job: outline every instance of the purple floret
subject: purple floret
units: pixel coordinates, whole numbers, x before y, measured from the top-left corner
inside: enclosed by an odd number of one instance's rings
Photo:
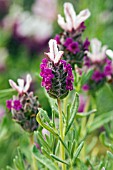
[[[60,35],[57,34],[54,39],[57,41],[57,44],[61,44],[60,41]]]
[[[104,74],[107,76],[112,74],[112,69],[111,65],[108,65],[104,67]]]
[[[73,39],[71,38],[66,38],[64,45],[66,47],[68,47],[73,41]]]
[[[68,50],[74,54],[75,54],[80,51],[78,42],[73,42],[70,44],[69,45],[67,48],[67,50]]]
[[[7,100],[6,102],[6,106],[10,111],[12,107],[12,100],[10,99],[11,100]]]
[[[53,73],[52,75],[52,70],[50,68],[49,69],[47,65],[48,61],[46,58],[44,60],[43,58],[41,65],[40,64],[41,71],[40,76],[43,78],[42,83],[41,85],[46,88],[47,91],[51,89],[52,85],[52,80],[54,77]]]
[[[13,103],[13,108],[17,111],[18,111],[22,108],[22,104],[21,104],[20,100],[14,100]]]
[[[84,84],[82,87],[82,88],[84,91],[88,91],[89,89],[89,85],[88,84]]]
[[[83,45],[83,49],[88,51],[90,44],[90,42],[87,37],[86,40],[85,40]]]
[[[104,77],[104,73],[102,73],[99,71],[95,71],[92,76],[92,79],[97,82],[102,80]]]

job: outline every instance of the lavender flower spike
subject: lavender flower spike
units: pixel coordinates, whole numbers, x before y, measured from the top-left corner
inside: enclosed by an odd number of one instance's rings
[[[43,79],[42,80],[42,86],[45,87],[49,95],[54,98],[58,98],[62,99],[66,97],[68,95],[69,91],[73,90],[73,85],[74,77],[73,77],[71,65],[66,62],[65,60],[61,60],[62,54],[63,56],[63,51],[58,51],[57,44],[56,40],[51,39],[49,42],[50,53],[45,53],[48,58],[44,58],[40,66],[41,70],[40,75]]]
[[[64,52],[62,51],[58,51],[57,44],[56,40],[52,39],[49,41],[49,45],[50,51],[49,53],[45,53],[49,58],[50,60],[54,62],[54,64],[57,64],[61,58]]]
[[[12,80],[10,78],[9,82],[10,86],[14,89],[20,94],[26,93],[28,90],[30,86],[32,79],[29,73],[26,77],[26,83],[24,87],[24,79],[17,79],[18,85]]]
[[[70,3],[64,3],[64,12],[66,20],[66,22],[65,22],[63,17],[59,14],[58,17],[58,23],[61,27],[63,29],[66,31],[72,31],[73,29],[76,30],[79,28],[80,24],[86,20],[88,17],[89,19],[90,13],[91,12],[87,9],[86,9],[82,11],[77,15],[76,14],[74,10],[73,5]]]
[[[106,55],[106,51],[107,47],[105,44],[102,48],[102,45],[100,41],[97,39],[95,38],[91,40],[91,45],[92,53],[88,52],[86,52],[88,56],[93,63],[97,62],[101,62],[104,58],[105,60]]]

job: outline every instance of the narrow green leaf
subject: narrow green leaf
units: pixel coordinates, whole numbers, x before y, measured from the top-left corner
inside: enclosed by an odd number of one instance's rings
[[[76,117],[81,118],[88,116],[96,112],[98,110],[94,109],[90,111],[85,113],[86,112],[81,113],[77,113],[76,116]]]
[[[37,122],[44,128],[51,132],[54,136],[58,137],[58,133],[57,133],[56,129],[54,129],[49,126],[42,121],[40,117],[40,113],[38,113],[36,117]]]
[[[69,151],[66,145],[63,141],[59,135],[59,139],[64,147],[67,151],[69,154]]]
[[[78,147],[75,153],[74,154],[72,162],[74,164],[76,160],[79,155],[84,144],[84,141],[82,141]]]
[[[75,97],[70,110],[71,117],[70,117],[68,125],[66,130],[65,135],[67,134],[74,120],[76,114],[78,110],[79,102],[79,96],[77,92],[75,96]]]
[[[81,80],[81,86],[83,86],[89,79],[92,75],[93,74],[93,70],[91,68],[86,75],[86,73],[83,73]]]
[[[50,122],[50,120],[48,116],[46,111],[45,111],[41,108],[39,108],[39,111],[40,113],[49,124]]]
[[[21,148],[17,148],[17,152],[18,152],[17,156],[15,156],[15,158],[13,160],[15,167],[19,170],[25,170],[23,159],[20,149]]]
[[[51,157],[49,153],[42,147],[41,146],[41,150],[44,155],[48,158],[51,159]]]
[[[72,159],[73,155],[75,148],[76,143],[75,140],[74,140],[72,144],[71,151],[71,157]]]
[[[69,165],[66,161],[62,160],[58,157],[55,155],[51,154],[49,155],[57,161],[63,163],[67,165]]]
[[[40,141],[43,145],[43,146],[49,150],[50,152],[51,150],[51,149],[49,145],[43,138],[43,137],[39,131],[35,131],[34,134],[36,138],[40,140]]]
[[[58,167],[57,168],[53,161],[47,158],[39,152],[37,148],[36,147],[35,145],[33,148],[33,153],[36,159],[47,168],[50,170],[59,170]]]
[[[0,95],[6,93],[11,93],[15,91],[14,89],[10,88],[11,89],[0,90]]]

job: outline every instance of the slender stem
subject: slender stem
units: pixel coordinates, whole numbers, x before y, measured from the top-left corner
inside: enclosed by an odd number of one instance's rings
[[[57,99],[58,106],[59,114],[59,124],[60,136],[63,141],[64,141],[63,128],[63,121],[62,112],[61,103],[60,99]],[[65,151],[64,147],[60,141],[60,145],[61,157],[62,160],[65,160]],[[65,164],[62,163],[62,170],[66,170],[66,168]]]
[[[36,160],[33,154],[32,155],[32,169],[34,170],[38,170],[38,166],[36,164]],[[30,138],[30,142],[31,148],[34,143],[34,138],[33,134],[31,134]]]

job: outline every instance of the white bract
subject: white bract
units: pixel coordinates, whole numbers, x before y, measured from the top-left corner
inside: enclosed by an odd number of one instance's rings
[[[112,61],[113,59],[113,51],[109,49],[107,50],[106,51],[106,55],[108,55],[111,59]]]
[[[101,62],[106,56],[106,51],[107,47],[105,44],[102,48],[102,43],[97,39],[95,38],[91,40],[91,47],[92,53],[88,51],[86,52],[88,57],[89,57],[92,62]]]
[[[18,85],[12,80],[10,78],[9,82],[10,86],[18,92],[19,94],[26,93],[28,90],[32,81],[32,79],[29,73],[26,77],[26,84],[24,85],[25,82],[24,79],[17,79]]]
[[[64,52],[62,51],[58,51],[57,43],[56,40],[52,39],[49,41],[49,46],[50,52],[49,53],[45,53],[49,58],[50,60],[54,62],[54,64],[57,64],[61,58]]]
[[[63,29],[66,31],[72,31],[72,29],[77,30],[78,26],[79,27],[81,23],[85,21],[88,17],[89,18],[90,15],[90,11],[88,9],[82,10],[77,16],[76,13],[74,9],[72,4],[70,3],[64,3],[64,11],[66,22],[65,21],[63,17],[59,14],[58,17],[58,23],[61,27]]]

